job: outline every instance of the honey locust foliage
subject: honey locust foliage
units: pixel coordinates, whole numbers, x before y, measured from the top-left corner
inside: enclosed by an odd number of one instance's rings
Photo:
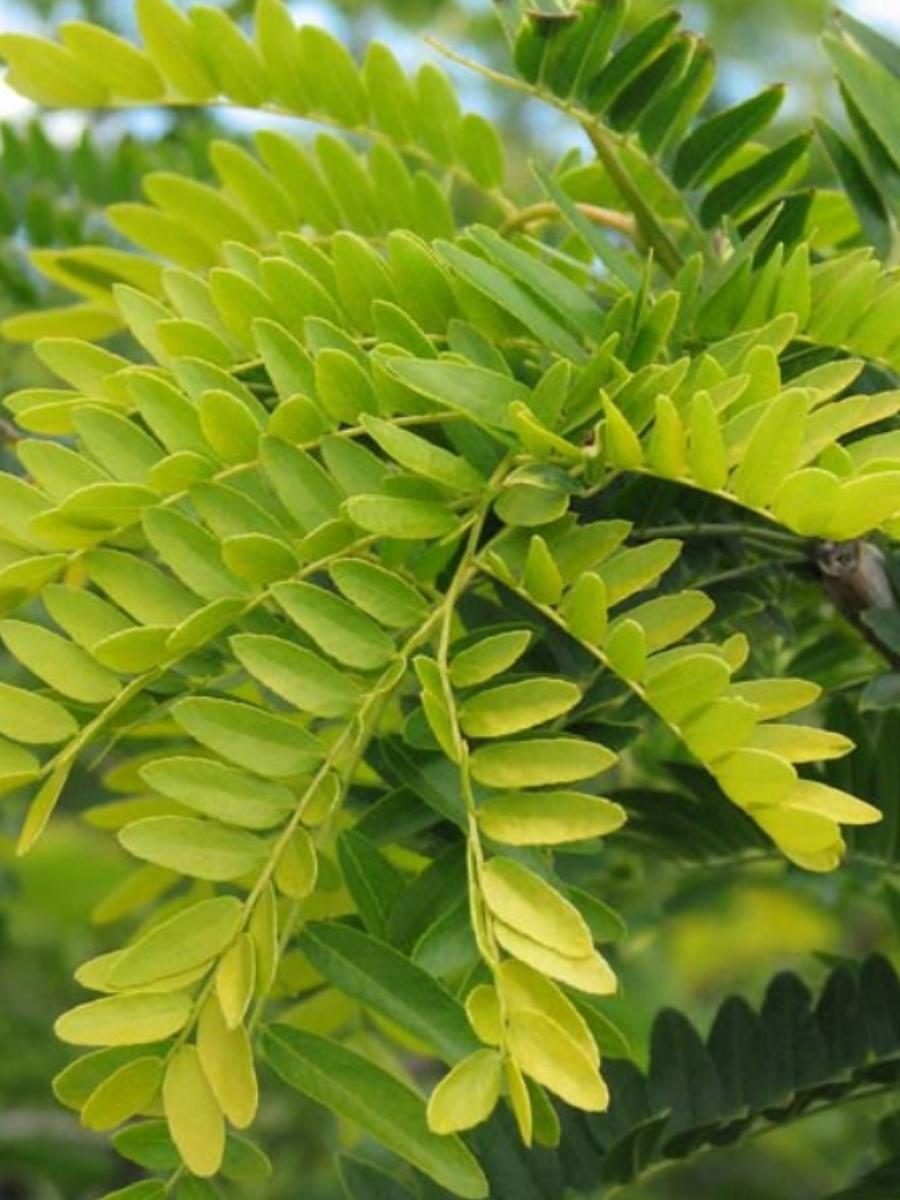
[[[55,1081],[58,1098],[155,1176],[122,1194],[161,1197],[186,1178],[264,1178],[266,1159],[244,1136],[258,1108],[257,1054],[283,1081],[370,1134],[451,1195],[487,1196],[485,1169],[460,1134],[505,1105],[524,1145],[559,1142],[558,1109],[611,1114],[647,1165],[662,1145],[667,1116],[616,1099],[635,1079],[600,1062],[628,1052],[602,1005],[618,984],[603,947],[622,932],[618,916],[574,882],[574,867],[626,823],[626,809],[604,795],[632,728],[616,711],[668,730],[732,805],[730,821],[810,872],[839,866],[846,828],[878,821],[879,810],[797,767],[849,753],[847,737],[785,719],[817,701],[815,684],[749,671],[746,637],[718,637],[712,600],[678,569],[680,541],[635,532],[627,481],[661,481],[784,545],[900,532],[899,333],[890,199],[879,199],[877,237],[840,151],[846,193],[807,185],[807,134],[767,148],[755,140],[778,112],[780,88],[708,118],[713,52],[668,13],[623,41],[624,0],[585,3],[554,17],[502,6],[516,72],[494,82],[546,100],[586,130],[597,157],[535,167],[534,186],[511,189],[495,127],[461,108],[444,72],[430,62],[410,78],[385,45],[371,44],[361,63],[321,28],[296,25],[281,0],[259,0],[250,37],[217,8],[136,0],[140,46],[80,21],[62,25],[58,40],[0,35],[10,84],[42,105],[83,108],[233,104],[322,126],[311,144],[282,129],[210,145],[214,183],[159,169],[143,178],[144,200],[108,206],[109,244],[37,251],[36,266],[77,303],[12,318],[6,336],[27,340],[56,383],[7,395],[19,467],[0,477],[0,636],[22,674],[0,686],[0,784],[28,798],[18,851],[36,844],[85,754],[114,749],[105,785],[118,797],[87,812],[136,862],[94,918],[125,926],[121,948],[84,963],[75,977],[94,996],[58,1018],[57,1036],[85,1050]],[[889,182],[900,163],[885,99],[897,61],[851,24],[829,37],[863,139]],[[425,1050],[449,1068],[425,1104],[388,1045]],[[699,1116],[749,1122],[730,1078]],[[896,1054],[896,1037],[866,1042],[847,1069]],[[827,1080],[781,1079],[786,1093]],[[359,1029],[363,1012],[387,1042]]]

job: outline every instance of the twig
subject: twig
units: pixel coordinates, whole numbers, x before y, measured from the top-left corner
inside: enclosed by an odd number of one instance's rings
[[[621,233],[633,240],[637,234],[636,222],[633,217],[626,213],[586,203],[580,203],[575,205],[583,215],[593,222]],[[505,235],[539,221],[561,219],[561,212],[554,202],[541,202],[529,206],[511,215],[501,227],[500,232]]]

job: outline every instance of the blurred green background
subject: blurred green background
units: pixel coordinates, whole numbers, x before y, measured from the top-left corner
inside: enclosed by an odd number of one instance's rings
[[[858,959],[876,949],[897,955],[900,893],[884,868],[857,858],[834,877],[806,877],[773,860],[727,868],[659,864],[623,847],[603,865],[605,896],[625,913],[631,931],[618,956],[626,994],[611,1006],[642,1060],[653,1015],[664,1005],[684,1009],[704,1029],[714,1009],[733,990],[758,1003],[767,981],[781,968],[794,968],[814,987],[837,956]],[[48,1081],[69,1057],[49,1033],[56,1014],[79,998],[71,973],[79,962],[110,947],[105,930],[91,926],[90,912],[125,869],[111,836],[87,827],[72,814],[101,798],[98,779],[84,772],[69,797],[66,811],[31,858],[17,862],[12,848],[20,810],[13,796],[0,806],[0,1200],[85,1200],[129,1181],[128,1167],[54,1104]],[[75,241],[97,230],[96,205],[137,193],[143,161],[202,168],[204,144],[215,131],[204,117],[149,112],[128,118],[56,114],[35,127],[27,107],[0,86],[0,119],[10,122],[0,174],[11,235],[0,254],[0,312],[46,301],[48,295],[24,262],[26,244]],[[891,1105],[883,1099],[838,1110],[754,1141],[739,1151],[722,1150],[626,1195],[631,1200],[821,1200],[873,1162],[872,1130]],[[717,103],[739,99],[763,82],[784,78],[793,88],[783,119],[796,122],[816,110],[838,111],[828,72],[815,40],[829,14],[826,0],[693,0],[683,6],[687,24],[708,33],[722,65]],[[431,53],[420,42],[422,29],[488,62],[503,63],[505,53],[487,0],[319,0],[294,6],[298,15],[323,22],[358,46],[375,36],[388,40],[408,65]],[[341,1194],[331,1163],[341,1134],[324,1115],[268,1081],[258,1132],[277,1165],[267,1200],[335,1200]],[[798,638],[817,602],[806,581],[785,577],[772,591],[755,620],[754,647],[786,666],[787,647],[804,649]],[[77,15],[128,29],[128,0],[0,0],[0,26],[31,31]],[[489,112],[504,125],[514,155],[530,136],[563,149],[574,136],[553,117],[489,94],[480,81],[456,76],[469,104]],[[836,617],[832,628],[820,623],[821,645],[809,647],[804,672],[826,683],[846,684],[834,645],[856,651]],[[5,393],[34,372],[26,351],[0,346],[0,374]],[[900,29],[900,4],[871,2],[846,5],[860,16],[882,19],[884,29]],[[877,799],[898,804],[900,773],[882,772]],[[635,0],[634,24],[662,10],[660,0]],[[39,151],[45,168],[35,181],[28,155],[16,158],[16,144]],[[647,739],[644,762],[652,762],[667,749]],[[253,126],[245,115],[229,123],[236,134]],[[253,5],[237,0],[226,7],[241,16]]]

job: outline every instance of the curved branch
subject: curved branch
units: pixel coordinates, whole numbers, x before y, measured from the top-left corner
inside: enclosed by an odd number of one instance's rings
[[[575,205],[586,218],[594,223],[622,234],[634,241],[637,235],[637,226],[633,217],[623,212],[587,203],[580,203]],[[500,232],[506,235],[531,224],[547,220],[563,219],[558,206],[552,202],[539,202],[512,214],[500,228]]]

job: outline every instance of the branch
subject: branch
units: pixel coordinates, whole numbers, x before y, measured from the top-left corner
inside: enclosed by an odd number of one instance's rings
[[[580,212],[592,222],[623,234],[633,241],[638,233],[634,218],[623,212],[586,203],[580,203],[576,205]],[[507,235],[519,229],[541,221],[563,219],[558,206],[552,202],[540,202],[527,207],[511,215],[500,228],[500,233]]]

